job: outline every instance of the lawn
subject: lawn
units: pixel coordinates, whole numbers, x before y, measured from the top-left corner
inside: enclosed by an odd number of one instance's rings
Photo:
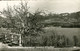
[[[27,47],[23,47],[25,48],[4,48],[0,49],[0,51],[76,51],[80,51],[80,49],[80,48],[59,48],[47,47],[29,47],[31,48]],[[78,50],[78,49],[79,49],[79,50]]]

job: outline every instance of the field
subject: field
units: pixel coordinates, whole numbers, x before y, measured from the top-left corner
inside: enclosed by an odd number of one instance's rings
[[[80,48],[60,48],[48,47],[13,47],[9,48],[4,48],[0,49],[0,51],[80,51]]]
[[[47,33],[45,34],[49,35],[52,34],[53,31],[60,35],[64,35],[70,39],[70,41],[74,42],[73,41],[73,36],[76,35],[79,39],[80,32],[80,28],[67,28],[55,27],[46,27],[45,30]]]

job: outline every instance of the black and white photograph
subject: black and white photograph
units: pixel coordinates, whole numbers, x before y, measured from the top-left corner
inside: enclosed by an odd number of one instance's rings
[[[0,51],[80,51],[80,0],[0,0]]]

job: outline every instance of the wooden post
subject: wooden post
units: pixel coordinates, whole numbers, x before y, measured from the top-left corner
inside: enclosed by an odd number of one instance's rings
[[[5,41],[7,39],[7,35],[5,33]]]
[[[22,46],[21,41],[21,33],[19,36],[19,46]]]
[[[13,43],[13,35],[11,35],[11,39]]]

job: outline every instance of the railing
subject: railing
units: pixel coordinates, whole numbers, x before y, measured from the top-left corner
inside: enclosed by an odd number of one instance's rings
[[[9,38],[6,36],[11,35],[11,39],[12,43],[14,40],[14,36],[18,36],[19,37],[18,41],[19,39],[19,46],[22,46],[21,41],[21,34],[11,33],[5,33],[4,36],[5,34],[5,39]]]

